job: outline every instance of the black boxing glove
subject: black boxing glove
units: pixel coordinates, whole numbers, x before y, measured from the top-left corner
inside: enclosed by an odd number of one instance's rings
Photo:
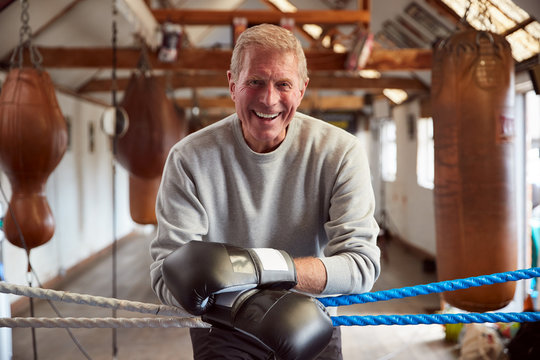
[[[333,330],[332,321],[324,306],[317,300],[304,294],[283,290],[261,289],[254,289],[240,292],[216,294],[214,305],[202,316],[203,321],[207,322],[217,327],[236,330],[254,338],[272,351],[279,359],[288,360],[302,360],[313,359],[327,346],[331,339]]]
[[[196,241],[190,241],[167,256],[162,264],[162,275],[166,285],[174,297],[184,309],[194,315],[201,315],[213,304],[213,297],[216,293],[237,291],[260,287],[274,287],[288,290],[297,284],[296,271],[293,259],[284,251],[266,248],[258,249],[247,249],[220,243]]]

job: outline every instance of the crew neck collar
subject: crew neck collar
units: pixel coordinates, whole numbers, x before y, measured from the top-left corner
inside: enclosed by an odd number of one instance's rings
[[[241,122],[236,113],[233,120],[233,124],[234,134],[236,139],[243,152],[247,154],[252,158],[258,161],[272,161],[277,158],[286,153],[289,148],[293,138],[296,137],[297,128],[298,128],[297,124],[298,120],[295,114],[292,121],[288,125],[286,134],[284,139],[277,148],[269,152],[263,153],[256,152],[250,148],[245,139],[242,132]]]

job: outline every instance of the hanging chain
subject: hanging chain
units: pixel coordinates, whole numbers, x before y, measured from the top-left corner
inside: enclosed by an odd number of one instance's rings
[[[36,68],[41,69],[41,64],[43,59],[37,48],[35,48],[32,42],[32,31],[29,25],[29,4],[28,0],[21,0],[21,26],[19,34],[19,45],[14,50],[10,59],[10,66],[14,67],[16,63],[19,68],[22,68],[24,57],[24,48],[27,47],[29,51],[32,65]]]
[[[111,73],[112,83],[111,87],[112,89],[112,104],[116,109],[117,103],[117,78],[116,74],[117,62],[117,25],[116,21],[117,13],[117,8],[116,1],[114,0],[112,2],[112,15],[113,19],[112,24],[112,69]]]
[[[116,197],[117,193],[116,186],[116,166],[115,159],[117,151],[118,141],[118,132],[119,110],[117,98],[118,83],[117,82],[117,35],[118,31],[117,26],[117,17],[118,15],[117,0],[112,0],[112,75],[112,104],[114,108],[115,119],[114,132],[112,139],[112,169],[111,173],[112,193],[112,235],[113,239],[112,244],[112,297],[117,299],[117,292],[118,288],[117,281],[117,254],[118,250],[117,231],[117,208]],[[112,359],[116,360],[118,355],[118,340],[117,329],[112,329]],[[117,311],[113,308],[112,315],[113,319],[117,317]]]

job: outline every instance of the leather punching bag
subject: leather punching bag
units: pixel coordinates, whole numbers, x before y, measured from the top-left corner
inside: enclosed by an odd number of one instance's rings
[[[45,187],[48,177],[58,164],[66,150],[68,137],[67,126],[57,102],[54,86],[47,72],[33,68],[12,68],[8,74],[0,95],[0,165],[10,181],[12,192],[8,211],[5,217],[5,231],[7,239],[13,244],[28,251],[49,241],[54,233],[55,226],[54,219],[45,194]],[[22,243],[18,227],[22,233],[25,244]]]
[[[178,115],[172,103],[167,96],[163,85],[154,77],[139,71],[132,74],[124,95],[121,105],[127,113],[131,123],[126,133],[118,139],[118,145],[117,158],[120,164],[130,172],[130,213],[133,220],[140,224],[156,224],[155,209],[155,202],[163,168],[170,148],[184,136],[185,128],[183,120]]]
[[[156,224],[157,222],[155,212],[155,205],[157,193],[161,182],[161,175],[154,178],[144,178],[131,175],[129,177],[130,215],[134,221],[140,224]]]
[[[440,281],[517,270],[517,228],[515,202],[514,155],[514,63],[509,45],[504,37],[484,31],[468,30],[453,35],[434,48],[431,96],[434,127],[435,161],[435,209],[438,277]],[[469,311],[488,311],[502,308],[514,298],[515,282],[507,282],[499,284],[443,293],[444,300],[455,307]]]

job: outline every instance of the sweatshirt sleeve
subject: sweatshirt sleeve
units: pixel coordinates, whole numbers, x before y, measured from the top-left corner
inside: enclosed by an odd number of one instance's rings
[[[359,142],[355,142],[351,149],[345,153],[340,164],[336,180],[333,186],[330,202],[329,219],[325,225],[325,230],[328,236],[329,240],[321,260],[325,265],[327,273],[327,283],[322,295],[339,294],[351,294],[367,292],[371,289],[380,272],[380,250],[376,243],[379,228],[374,218],[375,203],[367,157],[363,148]]]
[[[174,298],[164,283],[161,270],[163,261],[167,255],[190,240],[201,240],[203,235],[208,232],[208,220],[204,208],[196,196],[196,188],[187,169],[184,165],[179,151],[174,148],[169,155],[165,165],[161,183],[156,200],[157,233],[150,245],[150,253],[153,259],[150,269],[151,286],[161,302],[168,305],[180,306]]]

